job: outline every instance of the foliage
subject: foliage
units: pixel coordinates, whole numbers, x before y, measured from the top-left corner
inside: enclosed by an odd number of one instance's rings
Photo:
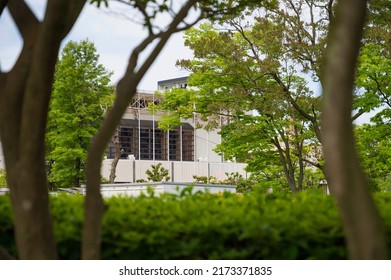
[[[237,172],[233,172],[229,173],[225,173],[227,177],[225,180],[218,181],[215,176],[198,176],[194,175],[193,178],[195,183],[204,184],[214,184],[229,185],[233,185],[237,187],[236,190],[237,193],[241,193],[248,192],[252,191],[254,187],[257,183],[254,180],[250,179],[245,179],[242,175]],[[270,181],[269,184],[270,186]]]
[[[167,194],[162,196],[112,197],[106,201],[108,208],[103,221],[103,236],[102,259],[343,259],[347,258],[344,240],[344,235],[333,198],[317,192],[304,192],[294,195],[281,193],[266,195],[258,192],[240,195],[225,193],[221,195],[203,194],[199,193],[192,195],[184,191],[182,196]],[[51,207],[53,215],[55,234],[61,259],[80,259],[79,249],[83,214],[83,196],[59,195],[51,197]],[[9,196],[0,196],[0,241],[14,255],[16,254],[14,241],[12,215]],[[389,193],[377,193],[375,197],[389,237],[391,235],[391,197]]]
[[[388,0],[374,0],[369,2],[368,11],[368,23],[365,29],[364,45],[361,49],[356,76],[357,95],[355,102],[356,109],[366,112],[376,109],[381,112],[378,115],[379,117],[391,108],[391,90],[389,86],[390,82],[391,62],[391,32],[389,26],[391,19],[391,9]]]
[[[10,254],[17,257],[17,251],[14,233],[14,219],[10,199],[9,195],[0,196],[0,236],[1,244],[8,252]]]
[[[232,185],[233,185],[237,186],[236,191],[238,193],[243,193],[252,191],[254,187],[257,183],[251,178],[247,179],[237,172],[233,172],[229,173],[227,172],[225,173],[227,177],[227,178],[219,183],[223,184]]]
[[[303,189],[304,169],[321,168],[321,149],[319,127],[319,98],[308,86],[308,82],[302,76],[311,75],[315,81],[319,81],[320,56],[324,46],[323,42],[327,29],[325,25],[327,16],[312,3],[302,1],[298,4],[301,8],[296,10],[292,1],[283,1],[288,8],[285,12],[276,6],[259,11],[264,16],[257,16],[251,13],[237,17],[231,17],[218,24],[204,23],[185,32],[185,44],[194,52],[194,60],[180,60],[176,63],[181,67],[192,72],[187,83],[192,89],[179,89],[165,92],[158,107],[169,112],[160,122],[160,126],[168,128],[171,122],[174,126],[182,118],[191,118],[194,111],[202,116],[200,123],[208,129],[222,126],[222,144],[216,149],[227,159],[247,162],[251,172],[259,177],[270,178],[285,177],[285,183],[293,192]],[[320,20],[312,23],[314,29],[308,32],[306,18],[303,14],[306,5],[311,5],[311,13],[319,13]],[[286,22],[290,22],[290,26],[285,26]],[[291,13],[298,13],[296,18]]]
[[[54,79],[54,84],[47,128],[47,144],[48,148],[49,176],[50,182],[59,187],[79,186],[81,182],[85,182],[85,165],[89,144],[97,131],[102,120],[105,107],[112,101],[113,86],[109,86],[111,73],[98,62],[99,56],[93,43],[87,40],[79,42],[69,42],[64,48],[57,64]]]
[[[169,171],[169,170],[165,168],[162,164],[163,163],[159,163],[155,165],[151,165],[151,169],[150,169],[145,172],[147,176],[148,181],[157,182],[168,181],[170,180]]]
[[[110,180],[102,176],[101,180],[101,184],[110,184],[111,183]]]
[[[391,70],[391,59],[390,54],[386,52],[383,46],[372,43],[367,43],[362,49],[359,61],[356,83],[357,86],[362,92],[356,96],[356,106],[360,107],[363,111],[368,112],[381,106],[384,106],[389,109],[391,108],[391,90],[389,86],[391,80],[390,76]]]
[[[218,183],[216,177],[212,176],[201,176],[193,175],[193,178],[195,183],[206,184],[216,184]]]
[[[6,188],[7,186],[6,173],[5,169],[0,169],[0,188]]]
[[[167,194],[162,196],[112,197],[106,201],[108,207],[103,223],[103,242],[102,259],[346,259],[344,235],[333,198],[317,192],[303,192],[295,195],[280,193],[267,195],[256,192],[250,194],[238,195],[226,193],[219,195],[197,193],[193,195],[183,192],[182,196]],[[79,248],[83,215],[83,196],[59,195],[51,197],[51,207],[53,215],[55,234],[61,259],[80,259],[80,252]],[[0,201],[0,237],[2,244],[15,256],[13,233],[12,213],[8,196],[1,196]],[[382,216],[389,237],[391,235],[391,197],[389,193],[376,194],[375,198]]]
[[[323,170],[322,148],[319,121],[320,98],[315,86],[321,87],[321,66],[329,24],[335,12],[320,1],[298,1],[284,0],[277,6],[267,7],[257,14],[250,13],[228,18],[218,23],[205,23],[196,28],[188,29],[185,34],[185,43],[194,53],[193,60],[178,60],[177,65],[191,72],[188,83],[191,89],[179,89],[163,93],[162,102],[159,107],[170,113],[163,117],[159,125],[165,128],[177,125],[180,119],[192,117],[194,111],[201,115],[202,121],[206,128],[214,128],[224,124],[221,130],[222,142],[217,148],[217,152],[224,154],[224,158],[248,163],[248,170],[260,182],[273,180],[277,188],[284,189],[288,186],[292,191],[309,188],[315,174],[317,183],[326,177],[320,176]],[[388,26],[390,14],[386,0],[371,1],[369,8],[369,18],[359,64],[356,83],[358,89],[356,93],[354,106],[358,113],[355,117],[384,105],[388,107],[380,112],[376,117],[385,121],[391,120],[390,66],[390,34]],[[309,76],[316,85],[309,83]]]
[[[374,124],[364,124],[355,128],[355,135],[361,162],[370,184],[371,190],[374,191],[389,191],[391,188],[390,176],[391,170],[391,152],[390,148],[391,144],[391,126],[387,123],[376,123]]]

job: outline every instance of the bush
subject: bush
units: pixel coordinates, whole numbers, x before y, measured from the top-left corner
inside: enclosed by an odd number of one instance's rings
[[[212,176],[201,176],[193,175],[194,183],[203,184],[218,184],[216,177]]]
[[[316,193],[303,192],[299,194],[266,194],[254,193],[241,195],[226,193],[220,195],[202,194],[179,196],[168,194],[159,197],[153,196],[127,197],[113,197],[107,200],[108,208],[103,220],[102,259],[343,259],[347,257],[343,232],[333,199],[331,197]],[[56,240],[58,244],[61,259],[76,259],[80,257],[81,230],[83,215],[83,196],[60,195],[51,198],[51,202]],[[1,196],[0,201],[0,243],[15,255],[12,219],[8,196]],[[378,194],[376,199],[384,219],[388,235],[391,236],[391,194]]]
[[[160,163],[156,164],[158,165],[151,165],[151,169],[150,169],[145,172],[149,181],[156,182],[168,181],[170,180],[169,171],[168,169],[164,168],[164,166]]]
[[[5,169],[1,169],[0,167],[0,188],[6,188],[7,186],[6,176],[6,172]]]

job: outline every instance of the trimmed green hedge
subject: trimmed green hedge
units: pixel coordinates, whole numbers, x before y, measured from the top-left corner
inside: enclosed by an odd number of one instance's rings
[[[316,193],[284,194],[277,194],[266,195],[260,194],[238,195],[225,193],[221,195],[202,194],[178,196],[166,195],[159,197],[142,197],[134,198],[114,197],[107,200],[108,208],[103,221],[102,252],[102,259],[346,259],[346,253],[343,233],[334,202],[331,197]],[[83,212],[83,196],[60,195],[51,198],[51,204],[55,227],[55,234],[61,259],[78,259],[80,255],[80,241]],[[3,195],[0,199],[0,244],[16,256],[9,198]],[[391,194],[377,194],[376,200],[381,210],[389,236],[391,237]]]

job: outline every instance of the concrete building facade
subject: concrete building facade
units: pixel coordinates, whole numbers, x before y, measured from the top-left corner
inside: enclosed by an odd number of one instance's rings
[[[191,119],[183,120],[180,126],[168,131],[160,130],[157,123],[164,112],[157,112],[153,113],[147,108],[150,103],[158,104],[159,101],[154,92],[139,91],[129,105],[118,128],[120,146],[121,150],[121,159],[117,166],[116,177],[116,182],[135,182],[141,179],[146,179],[145,171],[149,169],[152,164],[160,163],[170,171],[170,176],[172,181],[188,182],[193,180],[193,176],[212,176],[219,180],[224,180],[227,173],[237,172],[243,175],[248,176],[244,170],[245,164],[229,163],[224,161],[223,157],[214,152],[214,148],[222,141],[217,129],[210,132],[198,127],[201,122],[200,117],[195,113]],[[159,92],[176,88],[187,88],[187,77],[158,81],[157,88]],[[115,146],[111,143],[108,148],[102,168],[102,175],[108,179],[111,162],[114,157]]]
[[[116,170],[116,182],[135,182],[141,179],[146,179],[145,171],[149,169],[151,165],[161,162],[170,172],[171,181],[189,182],[193,181],[193,176],[212,176],[219,180],[224,180],[227,173],[237,172],[247,177],[244,164],[225,162],[223,157],[214,152],[214,148],[222,141],[218,130],[208,131],[199,128],[200,118],[196,113],[191,119],[183,120],[181,125],[169,131],[160,130],[157,123],[164,112],[153,113],[147,108],[150,102],[157,104],[159,101],[154,92],[139,91],[129,105],[118,127],[119,140],[121,152],[121,157]],[[156,88],[161,91],[177,88],[187,88],[187,76],[174,79],[159,81]],[[108,146],[102,168],[103,177],[109,178],[111,163],[115,153],[114,146],[111,142]],[[4,157],[0,141],[0,168],[4,168]]]

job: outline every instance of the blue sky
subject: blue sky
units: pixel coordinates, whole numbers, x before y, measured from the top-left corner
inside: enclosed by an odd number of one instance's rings
[[[138,42],[139,42],[146,36],[146,32],[141,25],[133,22],[137,20],[134,13],[127,11],[123,5],[115,3],[111,3],[109,9],[104,8],[103,5],[99,9],[94,5],[86,4],[79,18],[71,31],[63,42],[62,47],[70,40],[79,41],[87,38],[94,43],[100,56],[100,62],[108,69],[114,71],[112,79],[113,83],[117,82],[123,75],[129,55]],[[188,73],[175,67],[176,59],[191,58],[192,54],[188,48],[184,47],[183,38],[183,34],[176,34],[170,40],[162,52],[139,85],[139,89],[148,90],[156,90],[158,80],[168,79],[186,76]],[[11,69],[19,53],[22,46],[22,41],[14,24],[7,10],[6,9],[0,19],[0,66],[3,72]],[[43,17],[46,1],[44,0],[32,0],[26,1],[40,20]]]

